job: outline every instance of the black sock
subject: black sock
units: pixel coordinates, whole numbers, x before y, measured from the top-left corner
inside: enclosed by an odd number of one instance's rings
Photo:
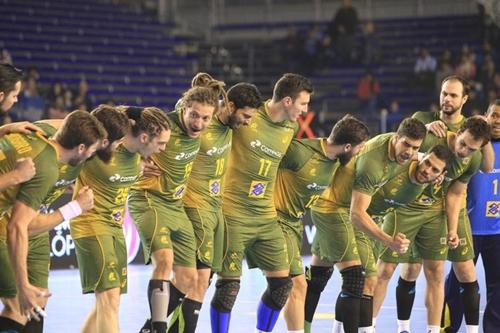
[[[321,294],[312,292],[308,289],[306,293],[305,306],[305,321],[310,322],[312,322]]]
[[[360,314],[360,303],[361,299],[343,292],[340,293],[337,299],[335,312],[337,321],[341,321],[343,323],[344,333],[358,333],[359,322]],[[349,320],[346,319],[349,318]]]
[[[463,306],[464,312],[465,321],[467,325],[479,325],[479,305],[480,301],[479,288],[478,281],[473,281],[475,282],[460,283],[460,293]]]
[[[32,320],[28,321],[25,326],[22,332],[25,333],[43,333],[44,317],[39,315],[40,321]],[[45,308],[42,309],[45,310]]]
[[[365,295],[364,294],[360,301],[360,312],[359,327],[370,327],[372,326],[373,314],[373,296]]]
[[[409,320],[411,314],[414,301],[415,297],[415,289],[416,281],[407,281],[399,277],[398,284],[396,288],[396,296],[397,310],[398,320]]]
[[[0,331],[11,331],[20,333],[23,331],[24,325],[11,319],[6,317],[0,316]]]
[[[306,268],[306,276],[307,288],[305,302],[305,321],[311,323],[312,323],[314,315],[318,305],[321,294],[333,272],[333,267],[328,267],[316,266],[310,265],[312,266]]]
[[[181,304],[185,296],[185,294],[183,293],[172,284],[170,284],[170,294],[168,310],[167,315],[168,316]]]
[[[202,305],[200,302],[192,300],[188,298],[184,298],[181,306],[184,328],[183,333],[194,333],[196,329],[200,310]],[[168,333],[179,333],[179,327],[180,321],[178,318],[171,326]]]

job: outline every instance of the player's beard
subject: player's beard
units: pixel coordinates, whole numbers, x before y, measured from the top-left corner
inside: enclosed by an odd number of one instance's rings
[[[352,159],[353,155],[351,152],[345,152],[347,153],[342,153],[338,155],[337,156],[341,165],[346,165]]]
[[[113,153],[110,148],[111,146],[110,144],[106,149],[98,150],[96,152],[96,156],[102,161],[106,164],[108,164],[110,161],[112,157],[112,153]]]
[[[456,107],[451,106],[451,109],[445,109],[442,105],[441,111],[445,114],[449,116],[450,116],[458,112],[462,108],[460,107],[456,108]]]

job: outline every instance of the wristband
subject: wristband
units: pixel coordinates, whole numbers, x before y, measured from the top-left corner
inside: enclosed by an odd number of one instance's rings
[[[68,221],[78,216],[82,213],[82,210],[79,204],[75,199],[59,208],[59,210],[65,221]]]

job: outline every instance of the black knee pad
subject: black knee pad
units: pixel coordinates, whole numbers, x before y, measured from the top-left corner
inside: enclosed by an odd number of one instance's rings
[[[334,269],[333,267],[311,266],[306,268],[306,272],[305,272],[307,284],[308,291],[318,294],[321,294],[324,290],[327,284],[333,273]]]
[[[364,283],[365,277],[365,273],[361,265],[357,265],[343,269],[340,273],[341,273],[343,281],[342,286],[342,292],[343,292],[351,296],[361,298],[363,295]]]
[[[278,310],[284,307],[289,295],[293,285],[292,279],[289,277],[267,277],[268,286],[264,293],[262,297],[263,302],[269,306]]]
[[[240,288],[240,280],[221,279],[216,282],[216,289],[211,304],[215,309],[221,312],[231,312]]]

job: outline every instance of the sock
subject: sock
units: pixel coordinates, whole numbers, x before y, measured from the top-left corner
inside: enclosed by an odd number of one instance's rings
[[[464,283],[460,283],[460,294],[463,306],[464,312],[465,321],[467,325],[475,326],[479,326],[479,301],[480,303],[479,286],[476,280],[475,282]]]
[[[400,277],[396,289],[397,312],[399,320],[409,320],[411,313],[415,297],[415,281],[406,281]]]
[[[373,317],[372,320],[372,324],[374,328],[374,332],[375,332],[376,324],[377,317]]]
[[[44,317],[40,316],[40,321],[32,320],[28,321],[24,327],[24,328],[22,331],[22,333],[43,333]],[[45,310],[45,308],[42,309]]]
[[[10,333],[20,333],[23,331],[24,325],[9,318],[0,316],[0,331],[6,331]]]
[[[176,333],[180,332],[187,333],[194,333],[197,326],[198,318],[202,303],[192,300],[188,298],[184,298],[181,307],[174,311],[179,311],[179,316],[173,316],[171,320],[173,321],[168,329],[168,333]]]
[[[288,330],[287,333],[304,333],[304,330]]]
[[[440,328],[439,326],[427,325],[427,329],[426,333],[440,333]]]
[[[185,294],[183,293],[172,284],[170,284],[170,296],[168,306],[167,316],[169,316],[182,302],[185,296]]]
[[[273,329],[278,319],[281,309],[277,309],[268,305],[261,300],[258,307],[257,314],[257,329],[266,332],[272,332]]]
[[[360,302],[361,298],[352,296],[341,291],[337,299],[336,308],[336,319],[342,322],[345,333],[356,333],[358,332],[360,312]]]
[[[210,307],[211,326],[212,332],[213,333],[227,333],[229,329],[230,320],[231,316],[231,312],[224,312],[216,310],[212,304]]]
[[[410,332],[410,321],[408,320],[398,320],[398,332]]]
[[[169,289],[170,283],[165,280],[150,280],[148,287],[148,299],[150,307],[151,319],[151,333],[165,333],[167,328],[167,313],[169,298]]]
[[[334,322],[333,326],[332,333],[342,333],[344,332],[343,327],[343,323],[335,319]]]
[[[306,293],[305,306],[305,322],[312,323],[315,312],[321,295],[321,291],[326,283],[320,277],[326,279],[325,275],[331,275],[334,269],[325,267],[311,265],[310,267],[306,268],[306,279],[308,286]],[[329,273],[325,274],[325,271],[329,271]]]
[[[469,333],[478,333],[478,325],[466,325],[466,332]]]
[[[360,299],[360,307],[359,330],[357,331],[364,333],[364,332],[369,333],[371,333],[371,329],[373,327],[372,321],[373,311],[373,296],[366,295],[362,295],[364,296]],[[365,330],[359,331],[363,328]],[[365,329],[371,328],[369,330]]]

